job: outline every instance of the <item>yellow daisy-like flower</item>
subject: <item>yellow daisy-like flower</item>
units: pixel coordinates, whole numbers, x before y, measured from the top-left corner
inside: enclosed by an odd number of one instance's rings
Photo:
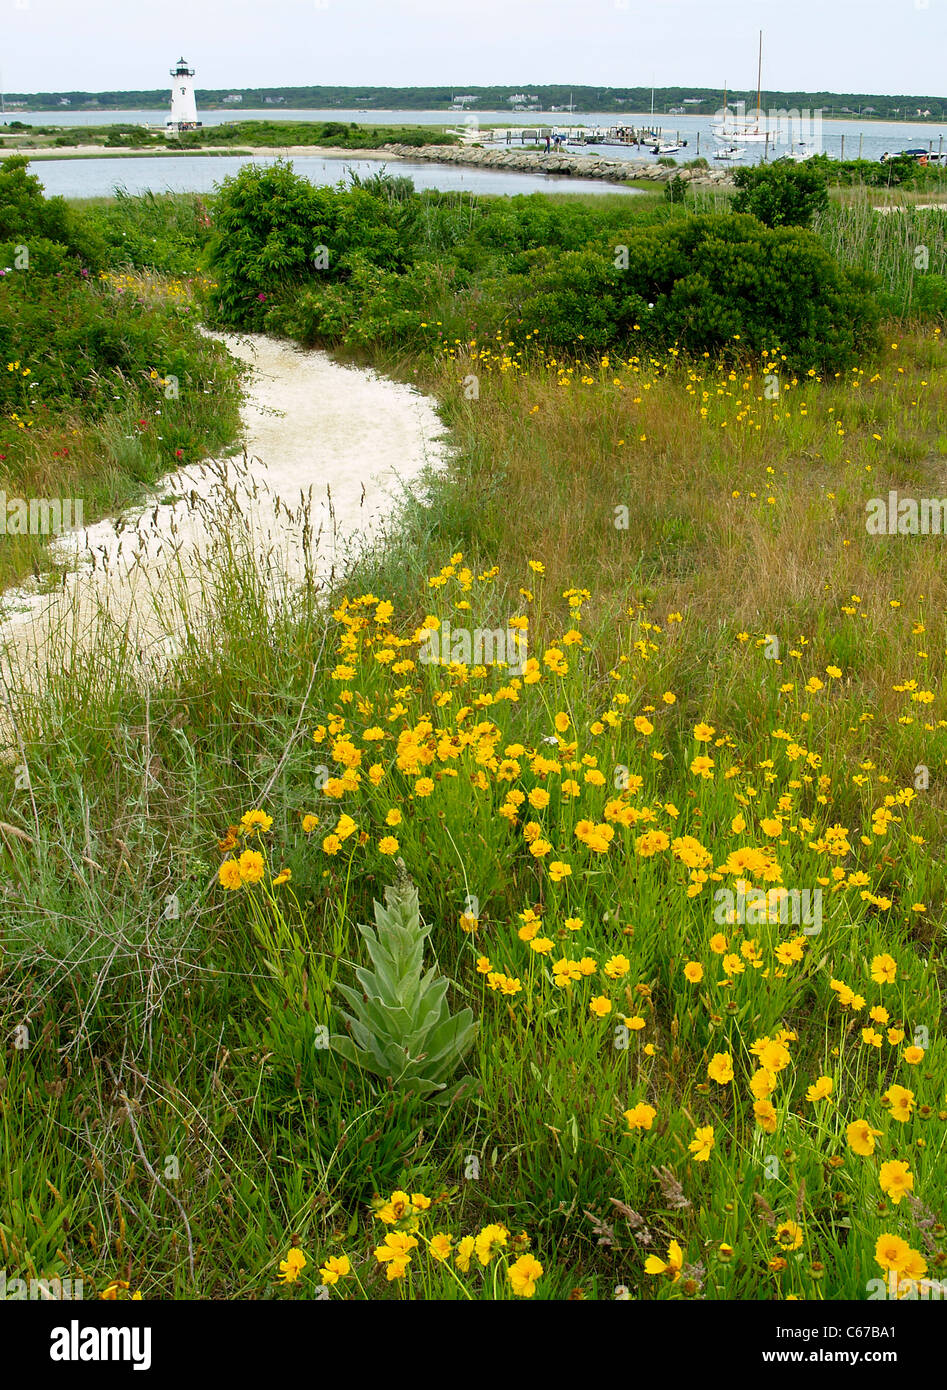
[[[264,872],[264,861],[263,856],[260,852],[252,850],[245,850],[237,861],[241,878],[246,883],[256,883],[263,879]]]
[[[889,1112],[893,1119],[905,1124],[910,1118],[915,1104],[915,1097],[912,1091],[899,1085],[894,1084],[885,1092],[883,1098],[889,1104]]]
[[[281,1261],[279,1267],[280,1272],[279,1278],[282,1283],[295,1283],[298,1279],[302,1270],[308,1263],[303,1252],[297,1248],[293,1247],[289,1251],[285,1260]]]
[[[519,1257],[508,1269],[507,1274],[513,1289],[514,1294],[519,1297],[531,1298],[535,1292],[536,1282],[543,1274],[543,1265],[532,1255],[528,1253]]]
[[[672,1240],[669,1245],[667,1260],[663,1260],[657,1255],[648,1256],[645,1263],[645,1272],[650,1275],[667,1275],[675,1283],[679,1280],[684,1260],[683,1250],[677,1241]]]
[[[241,825],[246,835],[258,834],[268,831],[271,827],[273,822],[271,817],[259,809],[246,812],[241,818]]]
[[[237,861],[229,858],[220,867],[218,873],[219,880],[222,886],[229,890],[237,890],[242,887],[244,881]]]
[[[913,1191],[914,1179],[909,1169],[908,1163],[898,1160],[892,1160],[882,1164],[879,1173],[879,1182],[882,1189],[891,1199],[892,1203],[897,1206],[905,1195]]]
[[[787,1220],[778,1225],[775,1232],[775,1239],[782,1249],[787,1251],[797,1249],[803,1244],[803,1234],[802,1229],[794,1220]]]
[[[449,1233],[439,1232],[431,1238],[428,1248],[432,1257],[439,1262],[444,1262],[448,1260],[452,1252],[452,1237]]]
[[[320,1269],[321,1284],[330,1286],[336,1284],[340,1278],[346,1277],[351,1271],[350,1261],[346,1255],[329,1257]]]
[[[867,1156],[874,1152],[875,1144],[875,1137],[880,1136],[881,1131],[871,1127],[866,1119],[858,1119],[848,1124],[846,1131],[846,1137],[849,1146],[854,1153],[861,1156]]]
[[[689,1143],[688,1148],[694,1156],[695,1161],[702,1162],[708,1161],[715,1142],[713,1125],[696,1128],[694,1139]]]
[[[728,1053],[716,1053],[708,1064],[707,1073],[710,1079],[721,1085],[726,1085],[732,1081],[734,1075],[732,1061],[732,1056]]]
[[[656,1109],[641,1101],[635,1106],[623,1113],[623,1117],[626,1121],[631,1132],[639,1130],[650,1130],[657,1113]]]
[[[455,1263],[462,1273],[468,1273],[471,1259],[475,1251],[475,1238],[471,1236],[465,1236],[458,1243],[455,1255]]]

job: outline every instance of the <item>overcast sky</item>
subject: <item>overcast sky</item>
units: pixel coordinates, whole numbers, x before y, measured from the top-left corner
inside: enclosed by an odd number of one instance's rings
[[[947,90],[947,0],[575,0],[154,0],[0,0],[0,70],[7,91],[151,88],[169,85],[168,69],[181,53],[197,69],[196,85],[207,88],[290,85],[448,85],[461,92],[470,85],[564,82],[605,86],[720,85],[752,90],[756,82],[758,28],[764,29],[763,86],[772,89],[939,95]]]

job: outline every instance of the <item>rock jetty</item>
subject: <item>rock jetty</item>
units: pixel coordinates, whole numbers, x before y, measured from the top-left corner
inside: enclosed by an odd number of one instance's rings
[[[621,183],[636,180],[646,180],[663,183],[677,175],[693,185],[727,186],[731,181],[726,170],[666,166],[653,162],[629,159],[604,159],[597,155],[568,151],[548,154],[502,146],[497,148],[464,146],[460,147],[434,145],[414,147],[391,143],[384,147],[384,153],[401,159],[567,176]]]

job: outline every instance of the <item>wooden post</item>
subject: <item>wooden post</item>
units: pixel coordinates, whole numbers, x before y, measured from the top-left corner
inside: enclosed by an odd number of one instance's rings
[[[844,154],[845,142],[845,138],[844,133],[841,137],[841,151],[840,158],[843,163],[845,156]]]
[[[862,158],[863,133],[860,132],[859,139],[859,149],[858,156],[859,162]]]

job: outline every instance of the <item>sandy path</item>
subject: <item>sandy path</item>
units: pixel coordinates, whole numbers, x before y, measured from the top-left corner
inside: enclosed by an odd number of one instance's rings
[[[379,521],[425,466],[443,460],[443,426],[431,401],[411,387],[336,362],[323,352],[302,350],[267,336],[215,335],[252,370],[242,413],[247,456],[186,468],[166,478],[144,508],[67,533],[54,543],[54,555],[75,562],[54,594],[39,592],[34,582],[3,595],[0,628],[0,668],[14,690],[53,661],[58,665],[74,661],[107,631],[109,642],[129,646],[149,667],[174,650],[188,612],[199,615],[221,555],[238,531],[246,535],[255,552],[269,557],[269,571],[292,584],[309,572],[321,580],[338,571],[351,551],[377,532]]]

